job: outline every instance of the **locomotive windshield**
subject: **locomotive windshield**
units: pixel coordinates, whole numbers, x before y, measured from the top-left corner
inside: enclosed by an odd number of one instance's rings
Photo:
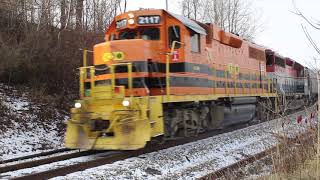
[[[160,40],[160,29],[158,28],[142,28],[144,29],[128,30],[124,30],[119,33],[118,37],[117,38],[115,34],[111,34],[110,37],[110,41],[114,40],[118,40],[135,39],[153,40]]]
[[[159,40],[160,38],[160,32],[159,28],[150,28],[146,29],[143,29],[140,31],[140,35],[142,39],[149,40]]]
[[[134,31],[124,31],[119,34],[119,38],[120,40],[129,39],[136,39],[137,37],[137,33]]]

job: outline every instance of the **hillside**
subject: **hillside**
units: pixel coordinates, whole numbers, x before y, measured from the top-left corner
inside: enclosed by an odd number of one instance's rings
[[[0,160],[24,155],[32,152],[50,149],[54,149],[63,146],[64,126],[64,121],[68,119],[67,112],[58,109],[52,98],[55,97],[42,97],[40,102],[37,100],[37,96],[42,96],[34,92],[27,88],[19,88],[19,90],[12,87],[0,84],[0,114],[1,118],[0,129]]]

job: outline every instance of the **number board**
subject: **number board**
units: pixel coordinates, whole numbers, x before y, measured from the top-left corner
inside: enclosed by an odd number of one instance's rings
[[[127,19],[123,19],[116,22],[116,28],[119,29],[125,27],[127,24]]]
[[[160,24],[161,19],[159,15],[155,15],[153,16],[139,16],[138,19],[138,24],[142,25],[153,24]]]

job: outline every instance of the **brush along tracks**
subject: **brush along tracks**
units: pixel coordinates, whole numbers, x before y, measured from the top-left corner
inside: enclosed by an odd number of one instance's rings
[[[287,154],[298,147],[302,148],[302,151],[306,151],[307,148],[304,146],[310,146],[310,144],[313,144],[316,139],[316,133],[317,131],[315,127],[312,127],[303,133],[295,135],[293,138],[290,134],[289,137],[282,135],[277,137],[280,143],[276,145],[258,153],[251,155],[247,155],[247,157],[238,161],[234,163],[219,169],[199,179],[229,179],[240,178],[243,174],[243,169],[247,166],[249,166],[255,162],[268,158],[272,160],[273,168],[275,168],[275,166],[279,166],[279,164],[283,165],[283,162],[279,163],[278,161],[284,159],[288,161],[284,163],[298,162],[296,160],[289,162],[286,156],[291,156]],[[313,146],[308,148],[314,148]]]
[[[220,178],[224,179],[228,179],[232,177],[240,177],[236,175],[240,169],[252,163],[262,159],[264,158],[271,157],[269,158],[275,157],[281,152],[285,151],[288,147],[293,147],[301,144],[302,146],[303,142],[305,142],[309,141],[309,134],[305,134],[299,135],[294,138],[288,138],[284,145],[283,143],[282,143],[269,149],[268,149],[256,154],[248,156],[248,157],[237,162],[222,168],[206,176],[201,178],[202,179],[216,179]]]

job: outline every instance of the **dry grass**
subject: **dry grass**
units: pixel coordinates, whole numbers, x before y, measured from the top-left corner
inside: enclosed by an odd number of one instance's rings
[[[292,138],[284,137],[280,139],[280,143],[279,147],[273,157],[273,161],[274,171],[280,173],[292,173],[298,168],[307,160],[313,158],[316,152],[317,129],[315,128],[310,127],[306,132],[302,134],[298,134],[296,137]]]
[[[302,118],[298,124],[290,124],[295,122],[300,115],[296,114],[291,115],[281,118],[284,120],[279,123],[280,132],[272,134],[277,138],[279,143],[275,151],[265,157],[245,166],[239,166],[239,169],[227,173],[219,179],[291,179],[315,179],[316,175],[316,162],[315,156],[317,152],[317,135],[318,131],[314,116],[311,117],[311,112],[315,112],[315,105],[314,107],[306,109],[305,118]]]
[[[299,133],[293,138],[289,138],[289,135],[283,135],[278,137],[279,141],[281,142],[277,149],[277,152],[273,154],[272,158],[273,160],[273,174],[270,176],[261,179],[316,179],[316,161],[315,157],[317,152],[317,129],[316,125],[309,126],[307,130],[303,132]]]

